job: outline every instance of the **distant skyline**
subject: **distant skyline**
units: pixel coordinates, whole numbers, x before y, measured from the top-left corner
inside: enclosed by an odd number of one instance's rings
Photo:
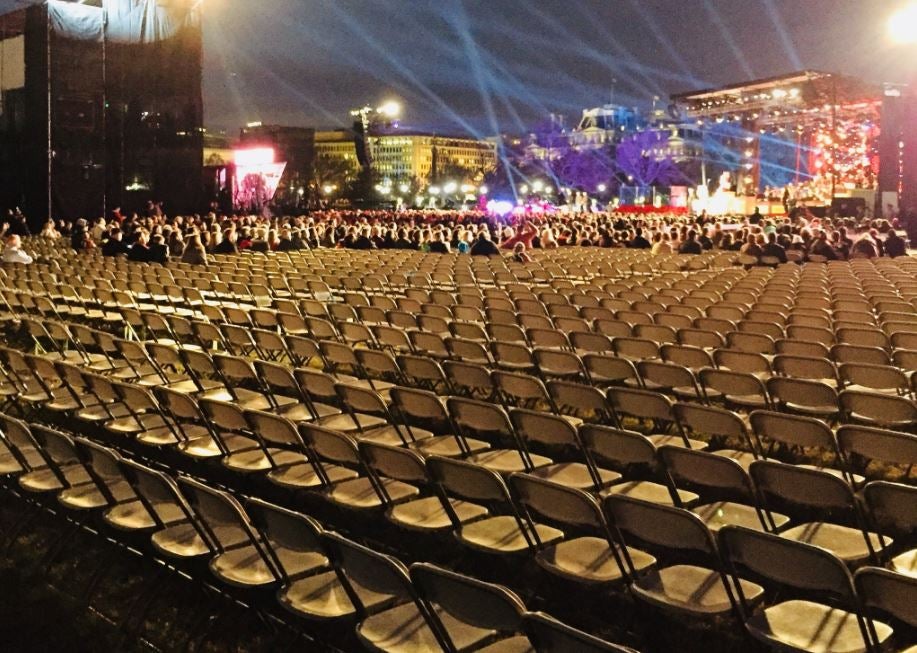
[[[565,114],[569,125],[577,120],[582,109],[611,100],[628,105],[650,105],[654,95],[666,101],[670,93],[811,69],[855,75],[874,82],[917,80],[917,50],[891,45],[885,31],[890,13],[905,2],[880,0],[407,0],[204,0],[204,70],[205,125],[209,128],[234,130],[251,121],[289,125],[327,127],[347,125],[349,109],[394,98],[404,105],[404,125],[483,136],[503,132],[518,132],[553,113]],[[25,4],[14,0],[0,0],[0,12]]]

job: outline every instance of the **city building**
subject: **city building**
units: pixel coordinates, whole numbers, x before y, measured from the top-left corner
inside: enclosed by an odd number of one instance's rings
[[[380,177],[395,180],[409,180],[415,178],[425,182],[431,182],[444,175],[466,177],[455,181],[470,181],[481,178],[496,167],[497,159],[496,144],[491,141],[458,136],[444,136],[420,132],[395,131],[385,134],[372,134],[367,138],[371,167]]]

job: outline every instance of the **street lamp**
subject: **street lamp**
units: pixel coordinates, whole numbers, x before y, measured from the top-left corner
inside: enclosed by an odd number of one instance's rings
[[[895,44],[910,44],[917,43],[917,3],[913,3],[904,6],[890,16],[887,24],[889,36]]]

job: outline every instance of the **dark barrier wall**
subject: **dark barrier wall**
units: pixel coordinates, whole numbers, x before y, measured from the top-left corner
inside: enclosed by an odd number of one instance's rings
[[[22,190],[27,214],[36,226],[48,215],[48,61],[50,57],[51,197],[55,218],[97,217],[120,206],[123,212],[142,211],[150,200],[161,201],[168,213],[200,211],[202,200],[203,109],[201,92],[202,74],[202,36],[199,18],[160,25],[160,29],[131,35],[122,29],[118,9],[145,3],[155,7],[157,0],[105,0],[111,22],[101,30],[102,8],[57,3],[51,6],[51,22],[46,4],[29,8],[26,23],[26,88],[24,92],[25,125]],[[99,23],[99,30],[87,29],[86,15]]]

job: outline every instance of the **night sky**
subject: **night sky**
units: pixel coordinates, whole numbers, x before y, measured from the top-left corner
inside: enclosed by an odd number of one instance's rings
[[[566,114],[568,124],[577,120],[582,108],[607,103],[613,91],[617,103],[649,105],[654,95],[664,99],[671,93],[780,74],[806,68],[849,73],[875,81],[902,81],[917,73],[917,51],[891,45],[886,35],[887,19],[899,0],[204,0],[206,126],[234,130],[247,121],[308,126],[345,125],[350,108],[394,98],[403,102],[405,125],[486,135],[518,131],[553,112]],[[16,5],[16,0],[0,0],[0,11]]]

